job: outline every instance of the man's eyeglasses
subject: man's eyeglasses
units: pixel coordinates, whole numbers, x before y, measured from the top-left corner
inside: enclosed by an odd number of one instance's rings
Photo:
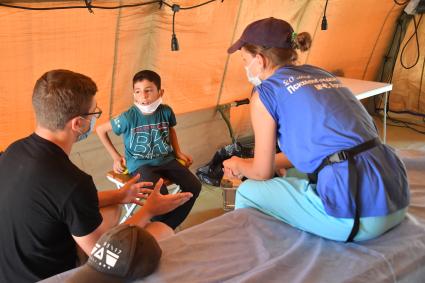
[[[81,114],[82,116],[95,115],[95,116],[97,119],[100,118],[101,114],[102,114],[102,110],[98,107],[96,106],[95,110],[96,111],[92,112]]]

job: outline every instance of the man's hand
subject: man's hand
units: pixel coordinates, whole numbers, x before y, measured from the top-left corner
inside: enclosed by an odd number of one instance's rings
[[[163,179],[159,179],[155,186],[153,190],[147,198],[143,205],[146,212],[149,216],[151,218],[155,216],[164,214],[173,210],[186,202],[193,196],[192,193],[186,192],[169,195],[163,195],[160,193],[160,189],[163,183]]]
[[[150,182],[136,182],[140,179],[140,174],[137,174],[127,182],[126,182],[124,186],[119,190],[122,195],[121,204],[134,203],[141,206],[145,204],[140,200],[142,199],[146,199],[148,196],[152,191],[152,189],[145,188],[148,187],[152,187],[154,183]]]

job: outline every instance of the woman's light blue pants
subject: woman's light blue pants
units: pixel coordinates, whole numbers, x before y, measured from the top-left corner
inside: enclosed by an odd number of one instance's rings
[[[353,225],[354,219],[350,218],[338,218],[331,216],[326,213],[321,200],[316,192],[316,184],[310,184],[305,174],[300,173],[294,169],[290,169],[285,177],[278,177],[265,181],[247,180],[241,184],[237,191],[235,205],[236,209],[241,208],[252,207],[287,223],[294,227],[313,234],[329,239],[339,241],[345,241],[350,233]],[[364,217],[360,218],[360,229],[354,240],[357,241],[369,240],[377,237],[401,222],[405,218],[406,209],[403,209],[386,216],[378,217]]]

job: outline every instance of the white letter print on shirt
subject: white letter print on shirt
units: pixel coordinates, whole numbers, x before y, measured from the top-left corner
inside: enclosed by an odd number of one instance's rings
[[[131,130],[132,133],[130,143],[130,148],[135,156],[144,159],[154,159],[162,156],[167,155],[170,149],[169,142],[169,137],[168,122],[162,122],[162,123],[139,126]]]

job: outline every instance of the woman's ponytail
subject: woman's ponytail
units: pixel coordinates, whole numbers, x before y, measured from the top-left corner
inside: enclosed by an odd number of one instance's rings
[[[300,33],[295,35],[297,36],[294,36],[293,41],[295,49],[299,49],[303,52],[309,50],[311,46],[312,40],[312,39],[309,33],[307,32],[304,32]]]

